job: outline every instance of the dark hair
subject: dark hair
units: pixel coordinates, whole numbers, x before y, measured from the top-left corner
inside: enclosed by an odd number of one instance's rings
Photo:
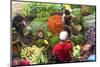
[[[70,11],[69,10],[65,10],[65,15],[70,15]]]
[[[25,27],[25,26],[22,22],[24,19],[25,18],[20,15],[18,15],[14,17],[12,21],[12,27],[15,27],[17,33],[18,32],[20,35],[21,36],[23,37],[24,36],[23,31],[23,30]]]
[[[92,45],[89,50],[90,52],[94,52],[95,49],[96,51],[96,45]]]
[[[13,22],[21,22],[25,19],[20,15],[18,15],[13,18]]]
[[[38,38],[38,33],[41,32],[43,32],[41,33],[45,34],[43,30],[38,30],[36,34]],[[43,36],[44,39],[44,34]]]
[[[38,30],[37,33],[41,32],[44,33],[44,31],[42,30]]]

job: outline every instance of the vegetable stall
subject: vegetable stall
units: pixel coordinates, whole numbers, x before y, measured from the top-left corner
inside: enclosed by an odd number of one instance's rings
[[[60,41],[59,37],[59,33],[64,30],[64,25],[65,25],[62,18],[64,14],[63,14],[66,9],[70,10],[71,16],[73,17],[71,21],[74,24],[70,27],[69,25],[68,27],[69,29],[72,28],[70,34],[69,38],[73,43],[73,58],[72,62],[75,62],[80,59],[81,55],[81,49],[84,44],[88,42],[89,43],[92,45],[96,45],[96,27],[95,10],[95,6],[90,6],[88,5],[84,6],[80,5],[66,4],[58,4],[48,3],[28,2],[23,2],[23,4],[17,8],[17,9],[19,8],[21,12],[19,14],[23,16],[25,19],[27,26],[24,31],[24,33],[26,32],[28,33],[24,36],[26,37],[26,41],[24,41],[22,40],[20,36],[17,35],[18,36],[17,38],[12,40],[12,42],[16,42],[16,40],[19,40],[18,45],[13,44],[11,45],[16,45],[13,47],[17,47],[18,51],[17,52],[20,58],[26,60],[28,60],[30,63],[27,65],[40,64],[54,63],[52,55],[52,50],[53,46],[59,42]],[[16,30],[13,27],[12,29],[12,33],[15,35],[12,35],[13,38],[16,37]],[[11,11],[15,14],[19,12],[18,11],[16,8],[12,8],[16,10],[13,11]],[[18,4],[14,4],[13,6],[18,6]],[[38,35],[37,31],[40,31]],[[27,41],[27,40],[31,40],[29,41]],[[22,45],[23,43],[24,45],[24,46]],[[75,34],[72,33],[74,32]],[[41,37],[38,37],[39,36]],[[29,43],[26,43],[27,42]]]

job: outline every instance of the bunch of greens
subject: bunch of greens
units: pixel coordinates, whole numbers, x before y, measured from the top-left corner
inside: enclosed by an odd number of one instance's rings
[[[84,16],[82,19],[83,23],[83,27],[86,29],[94,24],[96,20],[95,19],[95,13],[87,16]]]
[[[73,37],[72,40],[73,41],[75,45],[80,45],[83,41],[84,43],[84,36],[82,34],[78,34],[78,35]]]
[[[57,11],[61,11],[62,7],[62,4],[52,4],[42,3],[30,2],[32,3],[25,4],[24,8],[23,9],[24,12],[23,13],[24,16],[31,16],[38,17],[35,19],[39,22],[46,22],[51,13]]]
[[[49,42],[51,47],[56,44],[60,41],[59,36],[55,36],[49,39],[51,40]]]
[[[23,9],[23,16],[27,17],[32,16],[30,17],[36,18],[37,14],[37,7],[35,7],[36,5],[36,3],[26,3],[28,4],[24,4]]]
[[[32,33],[34,33],[38,30],[48,31],[47,23],[39,22],[33,21],[33,23],[31,25],[31,29]]]

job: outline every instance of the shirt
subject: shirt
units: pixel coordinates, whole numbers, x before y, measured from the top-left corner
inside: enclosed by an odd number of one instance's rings
[[[88,61],[95,61],[96,60],[96,56],[95,55],[91,55],[88,57]]]
[[[54,46],[52,53],[54,57],[58,57],[56,58],[61,62],[70,62],[71,60],[71,56],[70,52],[72,52],[73,47],[71,41],[68,41],[64,43],[59,43]]]

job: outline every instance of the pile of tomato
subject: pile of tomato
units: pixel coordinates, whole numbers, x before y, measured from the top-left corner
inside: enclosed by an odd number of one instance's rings
[[[48,20],[48,27],[51,33],[55,35],[59,34],[63,29],[63,27],[62,16],[58,15],[52,15],[54,16],[50,16]]]

